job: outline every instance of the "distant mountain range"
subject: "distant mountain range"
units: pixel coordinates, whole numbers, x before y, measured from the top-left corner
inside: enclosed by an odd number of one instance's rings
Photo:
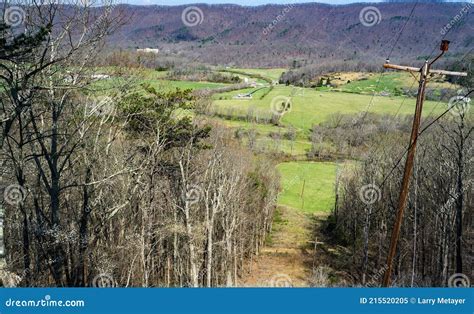
[[[474,48],[474,31],[473,4],[461,3],[418,3],[414,9],[414,3],[392,3],[356,4],[336,6],[324,4],[311,3],[292,5],[268,5],[253,7],[233,5],[212,5],[200,4],[185,6],[135,6],[121,5],[120,9],[131,16],[130,21],[110,39],[109,46],[122,49],[157,48],[163,53],[183,56],[208,63],[244,66],[287,66],[293,64],[328,64],[338,59],[348,63],[382,61],[389,55],[395,60],[409,60],[418,59],[421,63],[423,58],[436,52],[442,38],[452,40],[450,57],[459,57]]]

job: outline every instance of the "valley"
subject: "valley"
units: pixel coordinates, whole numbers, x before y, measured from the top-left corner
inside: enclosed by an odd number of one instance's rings
[[[474,81],[473,22],[470,3],[435,1],[392,1],[337,4],[306,3],[253,5],[209,4],[169,5],[54,1],[42,4],[22,0],[4,5],[0,21],[0,188],[0,285],[11,287],[136,287],[148,288],[203,287],[435,287],[469,286],[473,270],[473,200],[473,112],[470,107]]]
[[[202,91],[207,91],[209,103],[203,111],[197,112],[190,110],[186,114],[192,117],[220,125],[231,131],[240,144],[252,150],[255,154],[269,157],[277,162],[276,168],[280,176],[280,188],[272,230],[266,239],[265,244],[246,264],[238,285],[248,287],[258,286],[293,287],[344,285],[347,276],[342,269],[334,269],[334,264],[345,265],[344,258],[349,252],[329,240],[323,231],[335,209],[339,177],[343,173],[354,173],[360,158],[368,151],[364,147],[356,153],[343,154],[335,142],[326,140],[314,141],[313,126],[322,125],[333,128],[348,116],[354,128],[369,115],[375,115],[388,121],[409,118],[413,114],[416,100],[410,93],[415,81],[410,75],[390,72],[386,73],[342,72],[324,74],[324,80],[334,82],[329,85],[310,87],[287,86],[279,82],[286,69],[215,68],[207,71],[237,75],[251,87],[225,92],[213,92],[233,85],[228,83],[216,83],[205,81],[179,81],[166,79],[169,73],[143,69],[135,73],[129,84],[139,89],[146,85],[162,90],[189,89],[198,94]],[[425,102],[424,119],[429,119],[443,112],[449,104],[444,100],[429,100]],[[461,87],[441,79],[433,83],[434,90],[446,89],[454,93]],[[319,156],[311,153],[316,147],[322,146],[327,153]],[[278,101],[288,105],[283,111],[278,108]],[[98,85],[106,86],[111,83],[105,80]],[[333,259],[340,260],[335,263],[327,263]],[[251,95],[243,99],[237,95]]]

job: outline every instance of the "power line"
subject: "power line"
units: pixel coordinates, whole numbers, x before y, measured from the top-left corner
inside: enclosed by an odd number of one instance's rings
[[[399,33],[396,39],[394,44],[393,44],[387,57],[386,60],[389,60],[405,29],[409,22],[413,16],[413,14],[419,2],[419,0],[417,0],[412,8],[408,18]],[[362,117],[362,123],[365,118],[366,117],[368,112],[372,106],[375,98],[376,92],[380,84],[381,80],[384,75],[385,71],[385,68],[381,73],[377,81],[375,88],[368,106],[364,113]]]
[[[411,148],[412,144],[410,144],[401,155],[399,159],[397,161],[395,165],[391,170],[387,176],[386,174],[386,176],[382,182],[381,186],[382,188],[384,187],[386,182],[389,178],[393,172],[399,165],[405,155],[410,148]],[[438,121],[450,111],[453,107],[450,107],[446,110],[435,119],[431,122],[418,133],[417,139],[429,128]],[[462,98],[467,98],[474,90],[470,90],[465,96],[462,96]]]
[[[431,122],[424,128],[421,130],[418,136],[420,136],[430,127],[435,123],[438,121],[451,110],[454,106],[450,107],[447,107],[449,108],[445,111],[435,119]],[[465,96],[462,96],[463,99],[467,98],[474,90],[470,90]]]
[[[407,95],[406,95],[403,100],[399,107],[398,108],[395,114],[394,119],[398,116],[398,114],[400,111],[406,100],[407,100],[409,96]],[[414,78],[412,83],[409,89],[410,90],[412,89],[416,82],[416,79]]]
[[[395,257],[405,209],[408,197],[411,177],[416,153],[417,139],[418,139],[423,107],[428,79],[429,73],[442,73],[447,75],[460,76],[467,76],[467,73],[445,71],[435,70],[431,70],[431,66],[447,52],[449,48],[449,41],[443,40],[440,47],[441,53],[432,61],[426,61],[423,67],[419,69],[420,75],[419,85],[415,113],[413,121],[409,147],[405,164],[401,187],[399,196],[396,216],[390,242],[390,246],[387,257],[386,269],[383,281],[383,286],[386,287],[390,286],[393,263]],[[388,61],[384,66],[386,68],[400,70],[410,72],[417,71],[417,68],[390,64]]]
[[[394,50],[396,43],[398,43],[399,40],[408,23],[412,17],[414,12],[416,8],[419,3],[419,0],[417,0],[412,8],[411,12],[410,13],[409,17],[406,21],[404,25],[399,33],[397,38],[396,41],[395,45],[392,45],[391,51],[386,59],[389,60]]]
[[[446,33],[445,33],[441,39],[442,40],[444,40],[446,37],[455,27],[450,27]],[[431,58],[436,50],[436,47],[434,47],[428,58],[429,59]],[[459,20],[455,21],[458,23],[463,19],[465,18],[465,16],[463,17]]]
[[[442,101],[441,99],[433,108],[428,115],[427,119],[428,118],[429,119],[432,115],[435,110],[439,105],[440,103],[441,105]],[[464,60],[473,50],[474,52],[474,48],[472,48],[458,61],[460,62]]]
[[[407,152],[411,147],[411,143],[403,153],[400,157],[395,165],[384,179],[382,182],[382,188],[384,187],[386,182],[393,172],[399,165],[403,158]],[[424,132],[432,125],[437,121],[442,118],[445,114],[451,110],[453,108],[448,108],[448,109],[435,119],[433,123],[430,123],[427,127],[423,128],[419,135],[417,136],[419,136]],[[428,116],[428,120],[429,118],[437,107],[438,105],[442,103],[441,99],[433,108],[430,112]],[[458,61],[461,61],[465,59],[474,49],[474,48],[472,48]],[[468,97],[473,91],[472,90],[468,92],[468,94],[464,96],[464,98]],[[444,37],[447,35],[452,28],[451,27]],[[432,55],[434,51],[435,50],[430,54]]]

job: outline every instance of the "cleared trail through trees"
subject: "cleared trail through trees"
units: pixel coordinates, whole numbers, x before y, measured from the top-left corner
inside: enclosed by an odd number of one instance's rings
[[[279,205],[274,217],[272,232],[257,257],[253,257],[246,265],[244,275],[239,282],[240,286],[263,287],[291,287],[328,286],[337,284],[348,275],[340,271],[347,259],[343,258],[345,249],[334,243],[323,231],[327,226],[327,220],[335,201],[335,189],[334,184],[336,180],[337,166],[333,163],[297,162],[281,163],[278,167],[281,177],[281,190],[279,198]]]
[[[302,212],[300,209],[284,206],[279,206],[274,222],[273,231],[265,246],[260,252],[259,256],[253,258],[247,267],[247,275],[241,279],[240,286],[265,287],[307,287],[312,285],[312,279],[313,269],[317,268],[317,255],[314,250],[315,244],[315,240],[318,236],[315,232],[318,228],[319,222],[326,219],[328,214],[321,212],[311,214]]]

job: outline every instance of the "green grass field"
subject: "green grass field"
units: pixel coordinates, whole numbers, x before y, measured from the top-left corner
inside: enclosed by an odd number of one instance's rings
[[[231,69],[231,70],[248,73],[251,74],[256,74],[274,80],[279,80],[280,76],[284,72],[288,70],[282,68],[266,69],[245,69],[241,68],[239,69]]]
[[[373,113],[393,115],[398,111],[399,115],[413,115],[416,99],[414,98],[396,97],[387,97],[355,94],[339,92],[333,92],[319,91],[312,89],[304,89],[297,92],[295,96],[290,96],[297,90],[287,86],[277,86],[263,99],[255,98],[250,100],[230,99],[227,97],[230,93],[221,94],[224,99],[218,99],[213,102],[216,109],[222,112],[232,110],[234,114],[242,117],[246,116],[250,107],[254,109],[271,116],[272,108],[271,109],[272,100],[282,96],[291,98],[292,107],[290,112],[284,115],[281,121],[283,125],[294,127],[308,133],[311,127],[327,120],[330,115],[337,113],[356,115],[368,111]],[[442,113],[446,105],[431,101],[426,101],[424,108],[425,115],[434,109],[433,114]]]
[[[213,89],[226,86],[226,84],[217,83],[209,82],[205,82],[183,81],[159,80],[144,80],[143,83],[148,83],[152,86],[158,89],[164,90],[177,89],[175,88],[186,89],[198,90],[205,89]]]
[[[354,77],[365,77],[365,80],[354,80],[337,88],[339,92],[330,89],[326,90],[306,88],[304,89],[281,85],[276,86],[272,89],[258,87],[212,95],[213,110],[220,118],[214,118],[225,125],[235,129],[251,130],[256,133],[255,146],[260,152],[280,152],[303,159],[311,148],[310,135],[311,127],[327,120],[331,115],[336,113],[351,114],[355,117],[370,108],[370,112],[393,115],[399,110],[399,115],[413,115],[415,98],[371,96],[379,76],[371,73],[354,74]],[[123,78],[112,73],[123,73],[122,69],[105,68],[98,72],[111,73],[112,79],[96,81],[94,85],[99,89],[99,93],[107,91],[131,78],[134,85],[146,83],[162,91],[173,90],[177,88],[195,90],[220,88],[227,85],[222,83],[166,80],[166,71],[160,72],[148,69],[130,69]],[[268,124],[272,114],[272,101],[279,97],[291,97],[291,110],[282,117],[279,126]],[[405,86],[410,78],[399,73],[387,73],[382,77],[378,90],[393,90]],[[285,69],[230,69],[228,70],[262,76],[268,79],[277,80]],[[424,110],[425,115],[430,112],[436,107],[432,114],[437,114],[444,110],[445,105],[427,101]],[[290,126],[296,130],[296,139],[292,141],[287,140],[283,135],[288,132]],[[252,99],[233,99],[237,94],[248,93],[255,91]],[[257,117],[259,123],[247,122]],[[248,139],[243,138],[244,145],[248,143]]]
[[[357,93],[366,93],[381,92],[385,91],[393,93],[398,89],[403,88],[410,88],[417,87],[416,83],[413,83],[415,78],[408,77],[403,73],[390,73],[382,75],[371,75],[365,80],[353,81],[347,84],[343,85],[340,89],[343,91]]]
[[[401,95],[402,91],[407,89],[414,90],[418,88],[417,79],[408,73],[402,72],[388,72],[381,75],[378,73],[372,73],[362,74],[366,78],[362,80],[353,80],[350,82],[342,85],[335,90],[353,93],[365,94],[380,93],[384,92],[389,93],[392,95]],[[434,89],[449,88],[459,88],[456,86],[447,82],[434,80],[430,82],[430,88]]]
[[[373,93],[388,92],[392,95],[404,88],[410,88],[413,78],[404,74],[396,73],[386,73],[381,79],[377,87],[377,81],[381,76],[374,74],[367,74],[366,79],[353,81],[342,85],[336,89],[328,88],[327,90],[306,88],[302,89],[281,85],[277,86],[267,95],[262,100],[260,91],[256,93],[252,99],[233,99],[235,95],[244,91],[237,91],[215,95],[213,104],[215,112],[227,117],[231,114],[235,119],[228,120],[217,118],[222,124],[235,129],[250,130],[256,133],[256,142],[255,147],[264,151],[279,151],[300,158],[305,158],[306,154],[311,148],[309,137],[311,127],[326,121],[334,114],[338,113],[352,115],[356,118],[367,111],[373,113],[387,115],[412,116],[414,112],[416,99],[412,97],[396,96],[372,96]],[[321,163],[300,161],[279,164],[278,169],[281,174],[281,182],[282,190],[278,200],[279,204],[309,213],[330,211],[334,205],[334,187],[336,167],[335,163]],[[257,115],[261,118],[272,117],[272,100],[282,97],[291,97],[291,110],[282,117],[279,126],[268,124],[251,122],[249,114]],[[446,104],[438,102],[426,101],[424,107],[425,118],[428,114],[436,115],[442,113],[446,108]],[[296,138],[293,142],[286,140],[276,140],[270,137],[271,134],[283,134],[288,131],[291,126],[296,130]],[[269,73],[262,70],[240,69],[244,72],[276,77],[277,72]],[[448,83],[439,83],[450,87]],[[303,198],[301,195],[305,184]],[[253,90],[248,88],[245,92]]]
[[[335,199],[334,187],[336,171],[336,165],[332,163],[297,162],[281,163],[277,168],[281,175],[282,179],[281,186],[282,190],[278,200],[278,204],[302,210],[307,213],[324,212],[328,212],[333,208]],[[303,189],[304,184],[304,191],[303,198],[301,197]]]
[[[309,137],[312,126],[317,125],[328,120],[330,116],[337,113],[353,115],[355,119],[367,111],[373,113],[389,115],[412,116],[415,108],[416,99],[402,96],[396,97],[377,96],[331,91],[320,91],[313,89],[298,89],[281,85],[275,87],[268,95],[260,99],[261,90],[255,94],[253,99],[235,99],[231,97],[243,91],[236,91],[215,95],[212,111],[226,117],[231,116],[237,119],[231,120],[218,119],[225,125],[236,129],[253,130],[257,131],[257,147],[261,148],[267,146],[270,151],[277,150],[295,156],[304,156],[311,148]],[[279,126],[269,124],[249,122],[249,113],[253,116],[269,120],[272,114],[272,100],[282,96],[291,98],[292,109],[282,117]],[[423,113],[425,117],[430,114],[434,116],[443,112],[446,108],[446,104],[426,100]],[[267,136],[271,133],[286,133],[289,127],[293,127],[296,131],[296,142],[282,140],[277,143]]]
[[[233,97],[239,94],[247,94],[253,92],[254,92],[252,95],[253,99],[259,99],[264,96],[270,87],[257,87],[255,88],[248,88],[219,94],[213,95],[213,99],[216,100],[228,100],[241,101],[239,100],[234,100],[234,98]]]
[[[160,91],[169,91],[177,88],[182,89],[202,90],[203,89],[214,89],[226,86],[231,84],[218,83],[203,81],[183,81],[167,80],[167,71],[157,71],[149,69],[129,69],[125,76],[121,76],[125,73],[117,74],[118,69],[102,68],[101,73],[111,75],[111,78],[102,80],[95,81],[91,86],[92,89],[95,89],[101,92],[107,93],[108,90],[112,90],[118,86],[138,86],[145,83],[150,85]]]
[[[130,84],[137,86],[144,83],[149,85],[155,88],[160,91],[168,91],[173,90],[177,88],[182,89],[189,89],[196,90],[209,89],[213,89],[226,86],[226,84],[207,82],[181,81],[176,81],[160,79],[139,79]],[[112,79],[103,80],[95,82],[91,87],[98,90],[105,90],[105,91],[114,89],[114,86],[117,86],[121,84],[127,84],[125,83],[121,83],[118,79],[110,78]]]
[[[311,148],[309,137],[311,127],[328,120],[331,115],[337,113],[358,115],[367,111],[374,113],[392,115],[413,115],[416,98],[378,96],[372,97],[372,93],[388,92],[393,95],[402,89],[412,87],[413,78],[405,73],[387,73],[382,76],[378,85],[379,74],[363,73],[364,79],[355,79],[336,88],[303,89],[282,85],[276,86],[267,94],[269,87],[258,91],[259,87],[213,95],[213,111],[221,116],[212,118],[231,129],[254,132],[256,136],[255,145],[256,151],[280,152],[297,157],[298,160],[306,159],[306,154]],[[328,212],[334,207],[334,187],[336,168],[335,163],[321,163],[301,161],[295,161],[281,164],[277,167],[282,177],[281,188],[278,203],[306,213]],[[159,72],[152,70],[132,70],[128,75],[136,78],[136,84],[147,83],[161,91],[175,89],[211,89],[226,86],[226,84],[207,82],[173,81],[166,79],[166,72]],[[262,118],[272,117],[272,101],[279,97],[291,97],[291,110],[282,117],[279,126],[266,123],[249,122],[248,117],[249,113]],[[285,69],[228,69],[252,75],[259,75],[268,80],[278,80]],[[425,101],[424,115],[431,113],[435,115],[444,111],[447,104],[435,102]],[[101,88],[113,87],[120,78],[113,77],[112,79],[95,82]],[[258,90],[251,99],[233,99],[237,94],[248,93]],[[294,141],[288,140],[283,136],[291,127],[295,129],[296,137]],[[248,137],[243,136],[242,140],[244,145],[248,145]],[[259,78],[256,82],[268,85],[266,81]],[[442,82],[439,87],[451,87]],[[276,140],[275,135],[281,138]],[[235,118],[229,119],[229,115]],[[242,74],[238,76],[247,77]]]
[[[269,124],[261,124],[235,120],[227,120],[219,118],[212,118],[217,122],[226,127],[236,130],[240,130],[247,131],[251,130],[255,132],[257,136],[256,142],[256,147],[262,150],[273,151],[282,152],[289,155],[296,156],[303,156],[310,150],[312,146],[308,139],[307,135],[306,135],[301,132],[296,132],[296,137],[294,141],[287,140],[282,136],[278,141],[270,137],[270,134],[280,134],[282,135],[286,132],[288,132],[288,128],[283,126],[277,126]],[[249,142],[245,140],[244,143],[246,144]]]

